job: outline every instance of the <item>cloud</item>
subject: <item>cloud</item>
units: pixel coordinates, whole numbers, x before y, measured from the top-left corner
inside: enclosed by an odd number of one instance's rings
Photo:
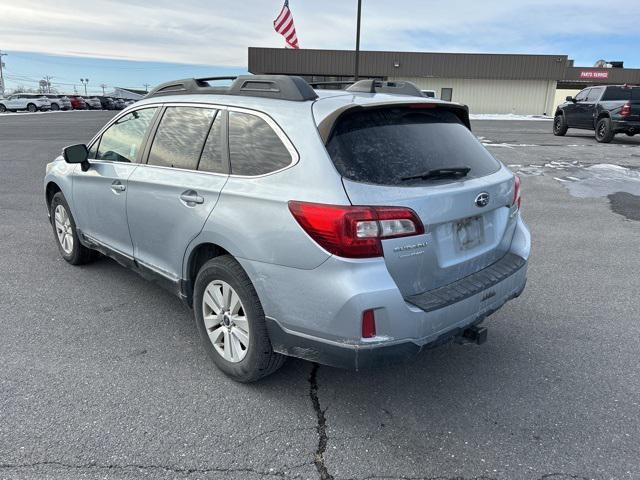
[[[80,56],[228,66],[246,66],[248,46],[283,47],[283,39],[273,31],[272,22],[283,4],[280,0],[226,1],[126,1],[26,0],[4,1],[2,9],[3,49]],[[598,56],[598,45],[623,32],[636,32],[640,9],[640,2],[625,2],[624,15],[602,15],[602,2],[595,0],[566,0],[560,3],[549,0],[482,0],[451,0],[447,2],[363,0],[362,48],[379,50],[470,51],[571,54],[565,50],[568,39],[582,38],[593,43],[593,53],[582,48],[580,54]],[[290,0],[302,48],[348,49],[354,46],[356,2],[340,0]]]

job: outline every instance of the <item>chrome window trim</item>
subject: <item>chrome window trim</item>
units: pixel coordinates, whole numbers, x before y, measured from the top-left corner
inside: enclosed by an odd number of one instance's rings
[[[156,102],[137,106],[136,108],[126,109],[116,116],[100,130],[90,141],[87,148],[90,150],[103,133],[121,118],[131,112],[148,108],[157,108],[181,106],[192,107],[207,108],[219,110],[234,111],[245,113],[257,116],[265,121],[271,128],[281,141],[291,156],[291,162],[283,168],[263,174],[257,175],[247,175],[225,174],[195,170],[153,165],[149,165],[145,163],[134,163],[138,166],[150,167],[167,169],[173,171],[183,171],[236,178],[261,178],[281,172],[294,166],[299,162],[300,156],[292,142],[277,122],[266,113],[248,108],[223,105],[210,103],[194,102]],[[94,161],[99,161],[105,163],[122,163],[108,160],[104,160],[88,159]]]

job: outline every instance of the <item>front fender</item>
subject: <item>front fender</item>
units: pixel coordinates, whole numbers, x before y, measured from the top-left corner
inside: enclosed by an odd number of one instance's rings
[[[66,163],[63,158],[60,156],[46,166],[46,171],[44,179],[44,198],[46,203],[47,199],[46,194],[48,185],[54,183],[62,192],[66,199],[72,214],[74,218],[77,218],[72,197],[73,189],[73,174],[78,165]],[[47,215],[49,215],[49,205],[47,205]]]

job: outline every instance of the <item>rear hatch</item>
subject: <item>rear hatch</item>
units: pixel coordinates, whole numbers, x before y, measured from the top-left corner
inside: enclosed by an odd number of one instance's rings
[[[404,296],[414,295],[446,285],[468,276],[496,262],[508,252],[515,227],[514,176],[488,152],[470,131],[465,110],[445,104],[417,104],[350,109],[337,119],[327,142],[327,149],[337,169],[341,173],[345,190],[352,204],[361,205],[409,207],[414,210],[424,224],[425,233],[421,235],[382,240],[385,264]]]

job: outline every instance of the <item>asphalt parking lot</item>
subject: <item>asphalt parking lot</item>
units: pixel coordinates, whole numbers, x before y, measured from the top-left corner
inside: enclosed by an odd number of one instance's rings
[[[482,346],[449,345],[424,353],[414,363],[354,373],[291,359],[279,372],[256,384],[242,385],[230,381],[213,366],[203,350],[190,312],[174,297],[106,258],[81,268],[68,265],[59,256],[45,211],[42,181],[45,164],[66,145],[86,141],[114,112],[73,112],[0,117],[0,479],[207,478],[253,479],[258,477],[362,479],[640,479],[640,280],[640,223],[633,217],[640,209],[640,137],[618,137],[609,145],[597,144],[589,132],[572,132],[564,138],[551,136],[551,121],[477,121],[474,131],[497,157],[522,174],[524,216],[532,231],[533,247],[527,290],[488,320],[489,340]]]

